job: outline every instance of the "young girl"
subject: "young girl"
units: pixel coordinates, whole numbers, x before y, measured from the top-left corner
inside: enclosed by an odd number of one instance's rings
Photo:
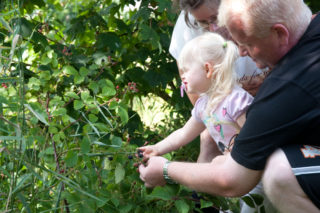
[[[178,60],[179,68],[182,72],[181,76],[184,87],[187,92],[200,95],[192,111],[192,116],[183,127],[175,131],[161,141],[154,145],[140,147],[139,150],[143,152],[144,158],[148,158],[155,155],[162,155],[175,150],[189,143],[197,137],[206,127],[210,134],[218,146],[221,152],[230,150],[232,143],[232,139],[237,135],[245,120],[245,113],[253,98],[250,94],[237,85],[235,73],[233,69],[234,63],[238,56],[238,50],[235,44],[231,41],[227,41],[218,34],[208,32],[193,39],[184,46],[181,52]]]

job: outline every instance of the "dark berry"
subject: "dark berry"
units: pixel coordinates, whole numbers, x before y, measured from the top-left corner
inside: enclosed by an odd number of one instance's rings
[[[109,161],[112,161],[113,159],[112,155],[111,157],[110,155],[108,158]]]
[[[132,155],[128,155],[128,159],[130,160],[134,158],[133,157]]]
[[[143,153],[141,152],[139,153],[138,154],[139,158],[143,158]]]

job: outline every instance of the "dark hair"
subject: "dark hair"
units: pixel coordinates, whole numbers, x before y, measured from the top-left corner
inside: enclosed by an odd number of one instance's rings
[[[189,13],[197,9],[204,4],[212,3],[219,4],[220,4],[220,0],[173,0],[173,5],[175,8],[179,8],[181,10],[185,11],[185,20],[186,24],[190,27],[199,27],[197,23],[192,23],[189,18]]]
[[[179,8],[180,10],[184,10],[185,12],[185,20],[186,24],[190,27],[198,27],[196,23],[191,23],[190,19],[189,18],[189,14],[191,11],[196,9],[205,3],[206,0],[173,0],[173,4],[175,8]]]

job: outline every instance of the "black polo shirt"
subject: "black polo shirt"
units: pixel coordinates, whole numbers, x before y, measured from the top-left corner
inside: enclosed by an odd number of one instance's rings
[[[320,145],[320,15],[317,15],[312,21],[304,35],[296,45],[286,54],[272,71],[261,86],[252,104],[247,112],[247,119],[240,133],[236,139],[231,154],[234,160],[249,169],[260,170],[264,169],[268,157],[278,148],[290,144],[299,144]]]

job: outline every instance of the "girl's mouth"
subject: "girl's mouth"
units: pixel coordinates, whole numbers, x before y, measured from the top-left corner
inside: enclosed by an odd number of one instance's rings
[[[183,81],[180,87],[180,93],[181,97],[184,97],[184,92],[186,92],[187,88],[186,89],[186,85]]]

